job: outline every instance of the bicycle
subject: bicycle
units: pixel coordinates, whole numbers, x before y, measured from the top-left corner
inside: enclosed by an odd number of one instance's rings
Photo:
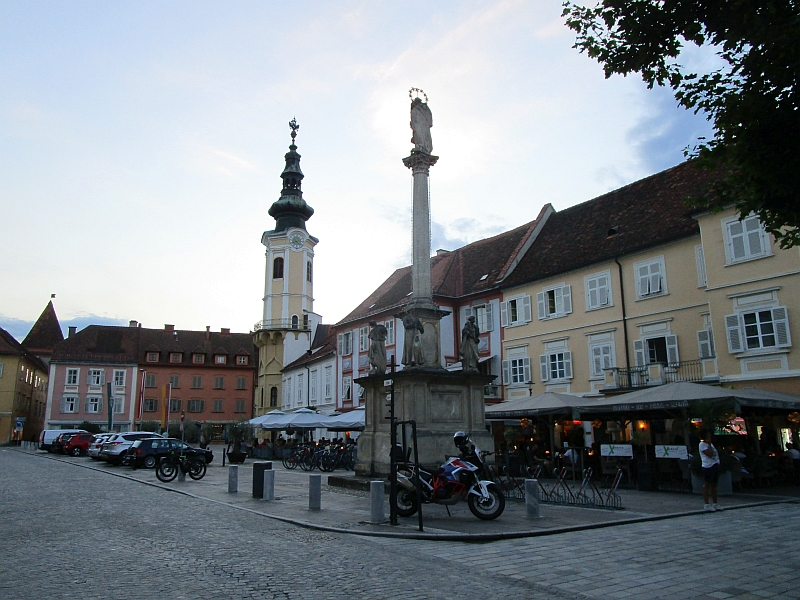
[[[168,482],[172,481],[177,477],[179,469],[193,480],[200,480],[206,475],[207,467],[205,460],[202,456],[193,455],[192,454],[172,454],[164,457],[158,465],[156,471],[156,475],[159,480],[163,482]]]

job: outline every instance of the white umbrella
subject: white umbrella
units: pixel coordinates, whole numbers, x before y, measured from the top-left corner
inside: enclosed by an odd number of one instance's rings
[[[260,416],[249,420],[249,423],[254,426],[258,426],[262,425],[265,421],[273,420],[277,417],[286,415],[286,413],[276,409],[265,415]]]
[[[325,427],[330,430],[337,430],[341,431],[354,430],[363,430],[365,426],[365,411],[364,407],[360,407],[351,411],[333,416],[327,417],[327,423]]]
[[[548,414],[560,414],[571,413],[573,408],[581,407],[586,404],[586,399],[576,396],[553,392],[547,392],[534,396],[527,396],[522,398],[506,401],[486,407],[485,411],[487,419],[494,419],[515,418]]]
[[[688,382],[675,382],[623,394],[595,402],[584,402],[580,407],[581,413],[621,411],[652,410],[689,407],[691,401],[700,400],[719,400],[732,399],[736,396],[733,390]]]
[[[312,429],[325,427],[325,417],[316,413],[312,410],[306,408],[302,408],[293,412],[277,415],[273,418],[265,420],[261,424],[261,429],[274,430],[301,429]]]
[[[791,410],[800,410],[800,395],[765,390],[751,387],[741,389],[731,390],[731,392],[742,406],[748,406],[768,408],[775,408]]]

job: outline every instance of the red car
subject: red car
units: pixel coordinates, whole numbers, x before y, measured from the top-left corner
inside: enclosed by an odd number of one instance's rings
[[[65,454],[76,456],[80,456],[86,454],[91,443],[95,436],[89,433],[79,433],[71,436],[67,442],[63,445],[62,452]]]

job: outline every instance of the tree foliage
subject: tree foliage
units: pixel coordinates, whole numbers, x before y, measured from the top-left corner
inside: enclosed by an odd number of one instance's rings
[[[797,78],[800,71],[800,0],[605,0],[590,8],[565,1],[563,13],[568,27],[578,33],[575,47],[603,65],[605,75],[639,73],[650,88],[655,85],[671,87],[678,103],[688,109],[704,112],[713,123],[714,137],[710,140],[699,139],[697,145],[686,153],[702,167],[716,170],[722,178],[707,198],[693,200],[715,210],[732,204],[744,217],[753,211],[784,248],[800,245],[800,91]],[[686,44],[712,47],[724,66],[709,73],[693,73],[677,62]]]

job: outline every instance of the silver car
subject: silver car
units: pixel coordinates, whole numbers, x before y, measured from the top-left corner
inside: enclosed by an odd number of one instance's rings
[[[94,460],[100,460],[99,456],[102,449],[102,444],[115,434],[104,433],[106,434],[97,434],[94,438],[87,451],[87,455]]]
[[[99,457],[114,465],[121,465],[134,441],[156,437],[152,432],[124,432],[114,435],[104,442]]]

